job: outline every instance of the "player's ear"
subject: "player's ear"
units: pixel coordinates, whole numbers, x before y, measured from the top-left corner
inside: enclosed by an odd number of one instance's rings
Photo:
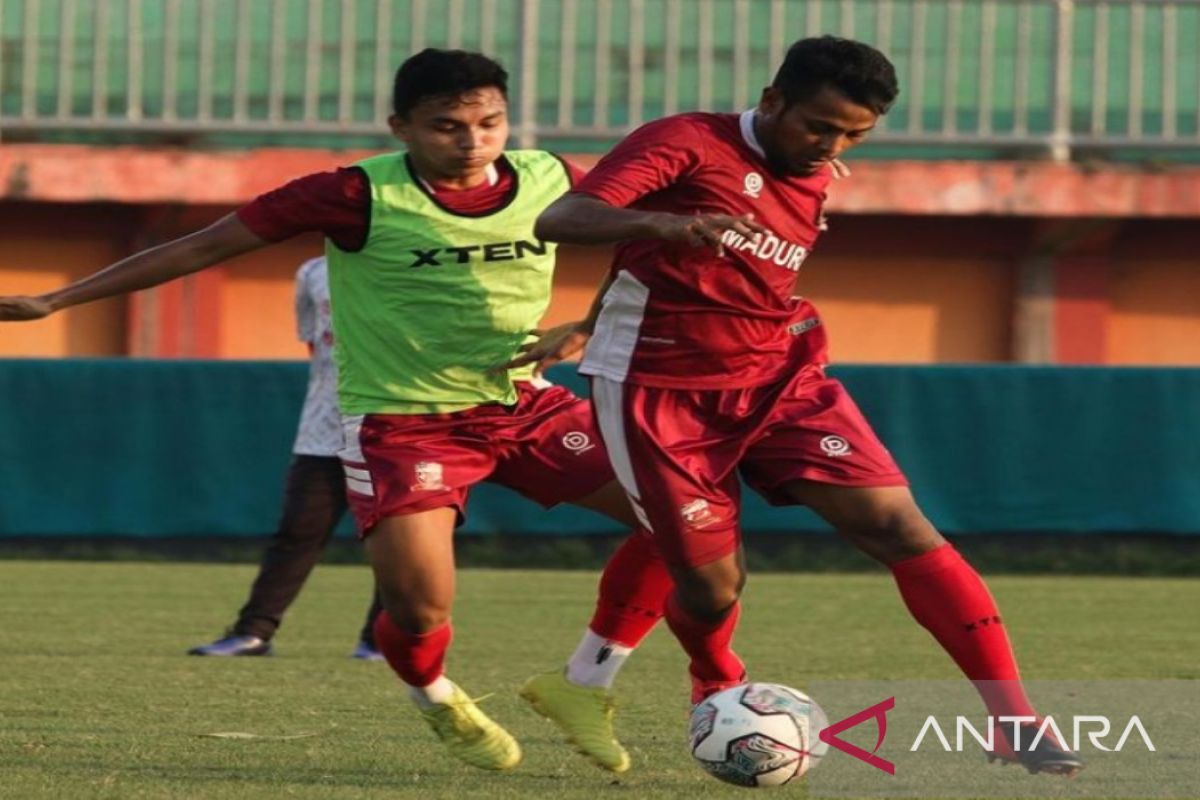
[[[772,86],[768,86],[763,89],[758,108],[760,114],[764,116],[773,118],[779,116],[785,110],[786,102],[782,92],[779,88]]]
[[[403,142],[408,142],[408,121],[399,115],[393,114],[388,117],[388,125],[394,137]]]

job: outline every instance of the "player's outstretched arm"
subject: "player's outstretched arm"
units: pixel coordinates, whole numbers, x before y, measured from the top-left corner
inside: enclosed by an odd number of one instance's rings
[[[577,244],[599,244],[638,239],[659,239],[699,246],[711,246],[720,251],[722,235],[730,229],[747,237],[766,232],[766,228],[754,220],[752,215],[734,216],[719,214],[703,214],[691,216],[615,207],[595,197],[577,193],[568,193],[551,204],[538,218],[534,231],[538,239]]]
[[[158,285],[268,244],[249,230],[234,214],[229,214],[203,230],[136,254],[61,289],[35,297],[24,296],[0,297],[0,320],[14,321],[38,319],[65,308]]]
[[[551,204],[539,216],[535,224],[534,232],[537,239],[576,244],[601,244],[625,240],[660,238],[665,218],[675,215],[615,207],[595,197],[576,193],[567,193]]]

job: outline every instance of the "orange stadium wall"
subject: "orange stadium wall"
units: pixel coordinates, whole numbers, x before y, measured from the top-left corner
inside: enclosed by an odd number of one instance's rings
[[[1200,275],[1193,256],[1200,248],[1200,170],[1167,175],[1115,168],[1097,175],[1066,166],[969,162],[871,162],[856,166],[854,178],[834,187],[831,228],[801,272],[797,291],[817,301],[831,330],[835,361],[862,363],[1025,362],[1200,365]],[[203,155],[149,150],[7,145],[0,152],[0,294],[45,292],[137,250],[197,229],[288,177],[352,160],[356,154],[279,151]],[[292,274],[301,261],[321,251],[319,238],[302,236],[154,291],[74,309],[36,323],[0,326],[0,356],[196,356],[241,359],[303,358],[292,320]],[[607,263],[606,249],[563,249],[547,325],[581,316]],[[131,173],[157,175],[160,184],[128,181]]]
[[[0,204],[0,292],[7,294],[35,294],[45,292],[95,271],[128,252],[130,240],[138,226],[136,208],[111,204],[61,206],[56,204],[9,202]],[[122,298],[95,303],[36,323],[0,326],[0,355],[38,357],[119,355],[126,352],[126,300]],[[63,227],[70,227],[69,235],[63,235]]]
[[[1003,361],[1009,359],[1012,284],[1008,221],[974,222],[956,228],[934,219],[841,218],[803,270],[797,290],[817,301],[833,333],[835,358],[849,362],[926,363],[944,361]],[[0,255],[0,282],[6,292],[40,293],[88,273],[130,252],[134,242],[149,245],[200,227],[228,210],[207,208],[172,213],[162,208],[28,204],[7,204],[0,227],[6,245]],[[292,309],[292,275],[300,262],[321,251],[319,239],[298,239],[232,261],[219,269],[215,357],[243,359],[302,358],[305,351],[296,340]],[[127,323],[129,301],[112,301],[71,310],[41,322],[0,328],[0,356],[119,356],[139,350]],[[545,321],[548,326],[583,315],[608,263],[608,249],[566,247],[561,250],[554,301]],[[973,239],[975,246],[965,254],[946,241],[949,229],[964,243]],[[900,254],[887,244],[906,240],[909,244]],[[71,219],[71,234],[63,237],[62,220]]]
[[[832,334],[834,359],[843,362],[902,363],[1001,362],[1013,359],[1013,325],[1017,264],[1028,246],[1034,221],[1022,219],[843,215],[833,219],[831,229],[801,272],[796,291],[817,301]],[[1200,364],[1200,271],[1195,268],[1197,235],[1191,222],[1133,221],[1112,249],[1108,333],[1104,355],[1096,364]],[[135,250],[200,227],[231,209],[207,207],[180,210],[110,204],[0,203],[0,285],[5,293],[40,293],[85,275]],[[302,359],[305,349],[296,341],[292,311],[292,274],[302,261],[320,252],[320,239],[303,237],[229,262],[218,270],[214,351],[202,355],[238,359]],[[152,352],[148,346],[138,346],[129,319],[131,300],[117,299],[80,307],[40,322],[0,327],[0,357],[112,356]],[[550,326],[583,314],[608,262],[607,249],[566,247],[561,250],[554,301],[545,321]]]

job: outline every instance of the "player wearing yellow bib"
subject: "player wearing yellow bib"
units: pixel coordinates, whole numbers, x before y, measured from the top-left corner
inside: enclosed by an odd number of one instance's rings
[[[487,403],[516,404],[521,383],[532,380],[532,366],[509,372],[496,368],[532,337],[549,304],[556,245],[534,239],[531,220],[571,187],[571,174],[562,160],[544,151],[509,151],[502,156],[513,180],[490,213],[465,213],[448,206],[419,174],[413,156],[380,155],[357,164],[370,183],[370,223],[366,241],[360,249],[346,250],[327,240],[331,293],[337,308],[334,318],[340,406],[344,415],[377,414],[421,415],[460,412]]]
[[[541,151],[502,152],[508,133],[505,71],[479,53],[426,50],[404,62],[396,76],[391,127],[407,152],[385,154],[333,172],[305,176],[252,202],[203,231],[123,260],[86,279],[44,296],[0,298],[0,320],[34,319],[65,307],[146,288],[302,232],[320,230],[326,237],[341,410],[346,434],[342,454],[348,493],[386,610],[375,623],[376,643],[427,721],[456,757],[479,768],[509,769],[521,759],[517,742],[444,674],[455,585],[452,533],[465,513],[469,487],[486,480],[507,486],[546,506],[565,501],[601,512],[634,528],[637,524],[610,467],[587,402],[533,377],[532,370],[503,370],[532,336],[548,305],[555,247],[532,236],[537,214],[572,185],[572,169],[554,156]],[[535,677],[521,691],[537,710],[555,721],[596,764],[621,773],[630,760],[612,733],[610,688],[619,666],[661,616],[673,582],[644,530],[637,530],[614,555],[603,575],[595,615],[565,671]]]

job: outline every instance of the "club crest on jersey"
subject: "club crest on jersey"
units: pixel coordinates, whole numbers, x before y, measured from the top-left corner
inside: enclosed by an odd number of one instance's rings
[[[683,505],[680,510],[681,516],[686,524],[693,528],[701,528],[719,521],[719,517],[714,513],[705,499],[695,499]]]
[[[744,178],[744,183],[743,194],[755,199],[759,199],[761,191],[764,185],[764,181],[762,175],[756,172],[748,172]]]
[[[829,435],[822,438],[819,443],[820,447],[825,454],[832,457],[841,457],[851,455],[851,449],[849,444],[843,437],[835,435]]]
[[[568,450],[578,455],[593,449],[595,445],[592,442],[589,436],[585,433],[577,431],[573,431],[566,434],[562,437],[562,444]]]
[[[436,462],[417,462],[414,467],[416,483],[410,486],[411,491],[435,491],[447,489],[443,482],[443,464]]]
[[[759,233],[751,237],[747,237],[733,230],[726,230],[720,239],[726,251],[747,251],[758,258],[794,272],[799,270],[809,253],[808,249],[798,244],[786,241],[770,233]]]

